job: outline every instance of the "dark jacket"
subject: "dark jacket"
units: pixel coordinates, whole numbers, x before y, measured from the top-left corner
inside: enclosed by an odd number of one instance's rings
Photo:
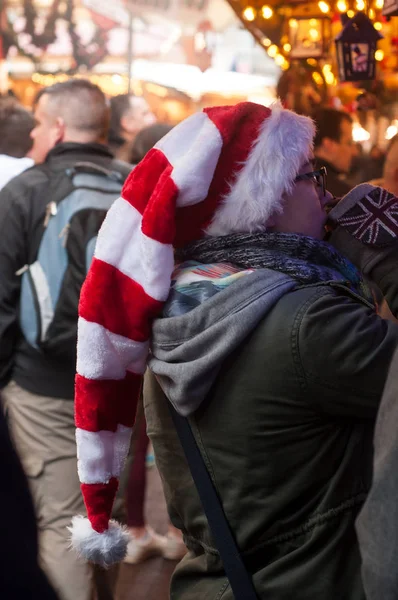
[[[344,180],[344,174],[340,173],[332,164],[320,158],[316,158],[316,169],[320,169],[322,167],[326,167],[327,171],[327,190],[335,196],[335,197],[340,198],[347,194],[352,188],[352,186]]]
[[[374,445],[375,450],[374,463],[374,473],[372,487],[357,523],[357,528],[363,564],[362,571],[365,590],[368,600],[398,600],[398,439],[397,435],[398,417],[398,352],[393,360],[381,404],[376,425]]]
[[[372,308],[343,285],[319,284],[290,291],[284,295],[241,346],[227,358],[204,404],[191,418],[192,427],[223,504],[227,517],[253,576],[259,598],[277,600],[364,600],[359,549],[354,524],[371,484],[373,428],[390,361],[398,342],[398,326],[377,316]],[[172,600],[232,600],[232,595],[172,423],[164,396],[152,375],[145,382],[144,399],[149,435],[153,443],[171,517],[175,525],[183,530],[190,551],[177,568],[172,579],[171,594]],[[379,283],[396,315],[398,310],[397,275]]]
[[[21,278],[15,274],[22,267],[35,261],[40,240],[44,230],[44,222],[47,204],[51,201],[49,188],[53,179],[60,172],[80,161],[88,161],[112,170],[117,170],[127,177],[131,167],[125,163],[115,161],[106,146],[95,144],[62,143],[54,148],[48,155],[44,165],[37,165],[26,171],[14,179],[0,191],[0,381],[0,388],[4,387],[12,377],[22,387],[33,393],[42,395],[74,399],[75,357],[68,361],[55,359],[49,354],[41,354],[26,343],[20,333],[18,323],[18,306],[21,284]]]
[[[2,483],[0,489],[0,509],[2,517],[0,524],[0,537],[2,541],[0,548],[0,597],[5,600],[19,600],[23,599],[40,600],[57,600],[56,595],[38,564],[38,540],[36,520],[27,481],[18,457],[12,445],[2,409],[0,403],[0,458],[2,477]]]

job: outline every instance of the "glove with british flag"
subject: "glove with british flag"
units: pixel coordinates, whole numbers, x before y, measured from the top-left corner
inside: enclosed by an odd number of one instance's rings
[[[398,198],[383,188],[374,186],[370,184],[361,184],[356,187],[345,196],[341,200],[331,211],[328,216],[327,228],[331,233],[328,241],[350,260],[364,274],[378,283],[375,267],[395,250],[398,250]]]

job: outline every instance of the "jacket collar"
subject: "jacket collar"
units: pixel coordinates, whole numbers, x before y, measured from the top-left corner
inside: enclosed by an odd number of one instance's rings
[[[91,156],[94,158],[113,158],[113,154],[105,145],[98,143],[89,143],[87,144],[71,142],[63,142],[54,147],[48,154],[44,163],[51,163],[60,159],[68,159],[73,158],[73,160],[78,160],[82,159],[86,160]]]

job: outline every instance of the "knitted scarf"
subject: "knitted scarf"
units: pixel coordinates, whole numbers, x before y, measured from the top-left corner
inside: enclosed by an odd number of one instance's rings
[[[194,260],[204,264],[221,263],[231,263],[242,269],[254,269],[267,268],[285,273],[289,275],[302,285],[308,285],[331,281],[342,283],[373,305],[374,301],[370,290],[357,268],[334,248],[329,244],[311,237],[289,233],[232,234],[220,237],[208,237],[192,243],[177,251],[176,256],[178,261]]]

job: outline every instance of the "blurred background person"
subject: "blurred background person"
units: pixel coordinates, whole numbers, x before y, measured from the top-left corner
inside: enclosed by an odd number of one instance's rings
[[[154,124],[144,128],[137,134],[134,141],[126,155],[126,161],[131,164],[138,164],[152,147],[173,128],[171,126],[164,123],[154,123]]]
[[[351,169],[348,175],[347,180],[352,187],[364,182],[371,180],[381,180],[386,156],[385,152],[378,145],[373,145],[369,153],[364,152],[361,144],[357,143],[356,145],[358,150],[357,155],[353,158]]]
[[[398,483],[398,447],[396,429],[398,418],[398,405],[397,401],[398,389],[398,351],[391,362],[389,376],[387,380],[377,418],[375,430],[374,447],[373,478],[371,489],[357,521],[357,531],[360,544],[362,563],[362,577],[367,600],[396,600],[398,596],[398,571],[397,567],[398,549],[398,522],[397,505]]]
[[[34,119],[32,114],[11,97],[0,99],[0,189],[6,185],[11,179],[33,165],[33,160],[29,156],[33,144],[30,134],[34,126]]]
[[[108,140],[109,146],[116,157],[125,159],[125,155],[120,153],[125,152],[126,145],[132,144],[138,132],[144,128],[155,123],[156,119],[145,99],[142,97],[126,94],[122,94],[111,98],[110,102],[111,112],[110,130]]]
[[[326,167],[328,178],[328,190],[336,197],[341,197],[350,191],[352,187],[345,179],[350,170],[353,158],[357,155],[358,151],[353,139],[352,132],[352,119],[346,112],[330,108],[319,108],[313,115],[316,125],[316,134],[314,142],[315,148],[316,168]]]

